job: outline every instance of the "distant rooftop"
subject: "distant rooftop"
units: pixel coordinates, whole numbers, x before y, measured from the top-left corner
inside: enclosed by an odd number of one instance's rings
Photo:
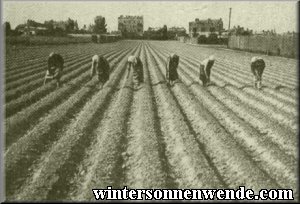
[[[196,18],[195,21],[189,22],[192,23],[200,23],[198,24],[205,23],[213,23],[217,22],[222,21],[222,18],[218,19],[209,19],[211,18],[199,20],[199,18]]]
[[[122,15],[117,18],[143,18],[143,16],[132,16],[128,15],[124,16]]]

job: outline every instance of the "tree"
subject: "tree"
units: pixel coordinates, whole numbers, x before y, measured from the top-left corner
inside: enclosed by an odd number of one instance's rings
[[[6,22],[2,25],[4,26],[5,34],[8,35],[11,33],[11,26],[9,22]]]
[[[125,28],[123,23],[119,22],[118,25],[118,30],[122,31],[124,28]]]
[[[207,43],[210,44],[218,44],[218,35],[215,33],[210,33],[207,39]]]
[[[48,20],[50,21],[45,21],[44,24],[47,30],[46,35],[55,36],[62,36],[66,34],[66,29],[65,31],[62,27],[58,26],[57,22],[56,22],[53,20]]]
[[[206,44],[207,43],[207,39],[206,35],[200,35],[198,38],[198,43],[201,44]]]
[[[51,36],[52,33],[53,35],[54,33],[54,21],[52,20],[48,21],[45,21],[44,23],[46,27],[46,28]]]
[[[90,24],[88,28],[88,32],[91,33],[95,30],[94,29],[95,25]]]
[[[162,29],[162,38],[163,40],[167,40],[168,38],[168,32],[167,27],[165,24]]]
[[[76,20],[74,24],[74,31],[77,31],[75,32],[79,31],[79,28],[77,20]]]
[[[73,32],[75,27],[75,21],[69,18],[68,19],[66,25],[66,32],[69,33]]]
[[[193,34],[193,37],[197,37],[198,33],[197,32],[197,28],[195,27],[194,26],[192,30]]]
[[[96,16],[94,20],[95,23],[94,28],[94,32],[98,34],[102,34],[107,32],[107,30],[106,26],[107,26],[105,22],[105,17],[100,16]]]
[[[128,37],[128,33],[126,28],[125,27],[121,30],[121,34],[123,38],[127,38]]]
[[[27,22],[27,26],[32,27],[42,27],[45,25],[43,24],[30,19],[28,19]]]

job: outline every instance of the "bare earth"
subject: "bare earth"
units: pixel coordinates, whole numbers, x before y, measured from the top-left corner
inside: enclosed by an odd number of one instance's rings
[[[266,62],[266,67],[263,77],[263,88],[259,91],[252,88],[253,77],[250,70],[250,58],[256,54],[230,50],[189,45],[173,41],[121,41],[108,44],[86,44],[13,48],[8,48],[6,52],[5,87],[6,132],[5,159],[6,191],[7,200],[95,200],[91,189],[111,187],[116,188],[173,188],[189,188],[198,189],[227,188],[236,189],[240,186],[253,189],[257,192],[261,189],[293,189],[295,198],[298,194],[297,163],[298,159],[297,122],[297,93],[298,89],[297,60],[271,56],[263,56]],[[64,74],[62,78],[63,86],[57,90],[54,82],[42,86],[48,54],[53,51],[61,53],[65,60]],[[111,64],[111,73],[109,81],[100,90],[96,76],[90,81],[91,57],[95,54],[103,54]],[[144,67],[144,82],[137,90],[133,89],[132,76],[125,78],[126,70],[125,63],[129,54],[135,54],[141,57]],[[172,88],[165,82],[165,65],[167,57],[172,51],[180,55],[179,73],[180,79]],[[199,63],[211,54],[215,54],[216,62],[212,70],[212,85],[206,88],[198,83]]]

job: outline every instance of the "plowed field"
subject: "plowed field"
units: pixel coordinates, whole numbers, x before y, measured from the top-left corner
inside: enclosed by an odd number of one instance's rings
[[[193,46],[175,42],[145,41],[121,41],[116,43],[28,47],[19,49],[8,49],[6,53],[5,84],[5,171],[7,200],[95,200],[91,189],[111,187],[116,188],[181,188],[204,189],[221,188],[236,189],[240,186],[251,188],[257,192],[261,189],[293,189],[295,197],[298,193],[298,179],[297,164],[298,160],[297,119],[298,91],[297,61],[280,57],[264,56],[266,67],[263,77],[263,88],[259,91],[252,87],[252,77],[249,61],[254,54],[217,48]],[[57,90],[55,82],[42,85],[48,54],[53,51],[61,53],[65,60],[64,74],[62,78],[63,86]],[[96,76],[90,81],[91,57],[95,54],[102,54],[110,61],[111,73],[109,81],[100,90]],[[144,66],[144,83],[137,89],[133,89],[132,72],[126,80],[126,61],[129,54],[140,55]],[[180,57],[179,72],[180,80],[173,86],[166,85],[165,76],[165,65],[168,54],[176,52]],[[216,59],[211,78],[213,84],[204,88],[198,81],[199,63],[211,54],[215,54]]]

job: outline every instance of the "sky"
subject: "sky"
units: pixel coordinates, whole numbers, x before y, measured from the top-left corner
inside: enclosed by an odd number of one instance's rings
[[[79,28],[82,28],[84,24],[88,25],[93,23],[95,16],[101,15],[105,17],[107,25],[108,31],[112,31],[117,30],[117,20],[120,15],[142,15],[144,18],[144,31],[151,27],[161,27],[166,24],[168,27],[177,26],[186,28],[188,33],[188,23],[196,18],[203,19],[211,18],[216,19],[223,18],[224,28],[228,30],[229,14],[229,8],[232,8],[231,23],[231,27],[239,25],[257,31],[268,30],[275,29],[277,33],[297,30],[297,1],[209,1],[12,1],[4,0],[2,3],[2,21],[9,21],[13,29],[19,24],[25,23],[28,18],[42,23],[46,20],[66,20],[70,17],[78,22]]]

